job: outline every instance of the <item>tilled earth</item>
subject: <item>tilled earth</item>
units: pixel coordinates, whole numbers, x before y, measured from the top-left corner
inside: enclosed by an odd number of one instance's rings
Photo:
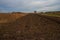
[[[42,16],[42,15],[38,15],[38,14],[28,14],[29,15],[23,16],[23,17],[16,19],[16,21],[10,23],[2,23],[0,24],[0,40],[60,40],[60,21],[59,22],[60,18],[58,18],[58,19],[55,17]],[[56,19],[57,19],[57,20]]]

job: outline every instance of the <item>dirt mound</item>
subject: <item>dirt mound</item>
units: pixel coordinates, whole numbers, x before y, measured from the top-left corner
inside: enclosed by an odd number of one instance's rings
[[[4,24],[6,25],[4,26],[0,29],[1,31],[0,35],[1,34],[0,36],[2,35],[2,38],[0,37],[1,39],[11,40],[15,39],[13,40],[17,39],[15,40],[60,40],[59,36],[60,38],[60,32],[59,34],[60,30],[60,24],[59,24],[52,20],[48,19],[43,16],[41,16],[37,14],[29,14],[20,18],[16,19],[17,20],[13,22],[8,24]]]
[[[23,16],[27,15],[28,14],[20,13],[15,13],[17,14],[13,13],[9,14],[11,13],[0,13],[0,23],[7,23],[15,21],[17,19],[22,17]]]

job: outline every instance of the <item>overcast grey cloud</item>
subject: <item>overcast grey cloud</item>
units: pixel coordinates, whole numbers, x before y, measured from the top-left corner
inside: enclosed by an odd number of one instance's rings
[[[37,11],[58,11],[56,10],[60,11],[60,1],[58,0],[0,0],[0,11],[4,12],[2,11],[7,12],[18,11],[31,12],[36,10]]]

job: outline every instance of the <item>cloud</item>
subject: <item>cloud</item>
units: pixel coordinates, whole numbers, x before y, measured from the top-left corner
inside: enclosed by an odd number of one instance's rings
[[[39,11],[41,10],[42,11],[59,11],[60,7],[60,4],[59,6],[55,5],[53,6],[49,6],[38,9],[36,10]]]
[[[9,12],[3,8],[0,8],[0,12]]]
[[[55,10],[59,10],[60,8],[60,4],[59,0],[0,0],[0,8],[3,8],[1,9],[0,10],[15,11],[27,11],[25,12],[30,11],[31,12],[36,10],[39,11],[45,11],[43,10],[48,11],[49,11],[53,10],[51,11]]]

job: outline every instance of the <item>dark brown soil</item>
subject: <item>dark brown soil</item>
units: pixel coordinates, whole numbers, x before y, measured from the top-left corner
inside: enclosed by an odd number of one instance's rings
[[[42,15],[38,15],[38,14],[28,14],[29,15],[24,16],[17,19],[16,19],[16,21],[10,23],[2,23],[2,24],[0,24],[0,40],[60,40],[60,21],[59,22],[60,18],[58,18],[58,19],[55,17],[42,16]],[[56,19],[57,19],[57,20]]]

